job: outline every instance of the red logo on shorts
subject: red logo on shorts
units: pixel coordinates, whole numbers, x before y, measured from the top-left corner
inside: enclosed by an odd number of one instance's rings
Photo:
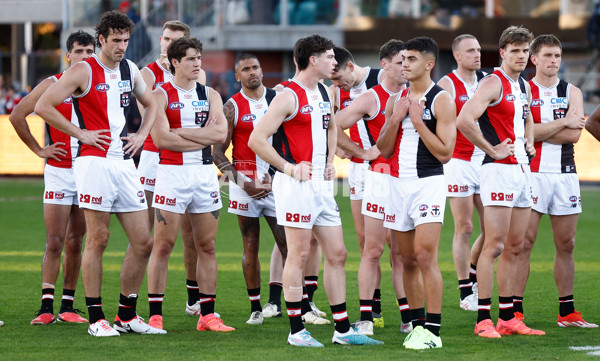
[[[533,204],[537,204],[538,202],[538,197],[532,197],[533,203]]]
[[[64,193],[61,193],[57,192],[53,195],[55,195],[55,198],[59,200],[64,199]]]
[[[367,211],[375,213],[379,213],[384,214],[384,207],[381,207],[376,204],[373,204],[369,202],[367,202],[366,209]]]
[[[146,178],[146,185],[153,186],[155,186],[155,179],[152,179]]]
[[[249,204],[247,203],[239,203],[236,201],[229,200],[229,208],[234,209],[238,209],[244,211],[248,211],[249,207]]]
[[[46,191],[45,194],[45,199],[54,199],[54,192],[52,191]]]
[[[310,223],[311,219],[311,215],[301,215],[297,213],[291,214],[293,213],[286,213],[286,221],[288,222],[292,222],[296,223],[300,222],[305,223]]]
[[[163,204],[171,206],[175,206],[176,204],[176,198],[166,198],[165,196],[155,195],[154,202],[154,203],[159,204]]]
[[[355,191],[355,187],[351,187],[350,190],[350,194],[354,195],[355,193],[356,195]]]
[[[491,192],[491,200],[494,201],[512,201],[514,197],[514,193],[508,194]]]
[[[385,222],[391,223],[395,223],[395,215],[385,215]]]
[[[453,193],[463,192],[467,192],[468,190],[468,185],[448,185],[448,192]]]
[[[82,203],[89,203],[99,205],[103,204],[102,203],[102,197],[93,197],[89,195],[85,194],[80,194],[79,202]]]
[[[145,183],[145,177],[140,177],[140,181],[142,185]]]

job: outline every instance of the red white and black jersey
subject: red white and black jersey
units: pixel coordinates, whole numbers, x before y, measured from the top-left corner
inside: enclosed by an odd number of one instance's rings
[[[208,119],[209,111],[209,88],[197,83],[194,88],[187,90],[181,88],[175,85],[173,81],[164,84],[159,88],[164,94],[166,98],[166,106],[165,110],[170,129],[183,128],[199,128],[204,127]],[[203,149],[195,151],[181,152],[164,149],[160,149],[160,164],[182,165],[197,164],[211,164],[213,159],[210,145]]]
[[[399,178],[414,177],[423,178],[443,174],[443,165],[429,150],[414,127],[409,115],[407,114],[401,124],[396,141],[394,154],[391,159],[396,159],[392,164],[391,175]],[[422,118],[428,128],[432,133],[436,134],[437,119],[434,105],[438,96],[446,91],[432,82],[424,95],[426,99]],[[402,91],[396,100],[396,102],[403,97],[408,97],[411,88]]]
[[[374,95],[377,105],[377,110],[372,117],[363,118],[367,139],[367,143],[364,149],[368,149],[372,146],[376,145],[378,139],[382,128],[385,123],[385,109],[388,99],[392,96],[396,94],[386,89],[384,85],[380,84],[368,90],[370,92]],[[370,162],[370,170],[380,173],[389,174],[390,170],[389,163],[393,161],[393,157],[389,159],[380,156]]]
[[[565,117],[569,108],[569,99],[571,84],[559,79],[551,88],[547,88],[539,84],[534,79],[529,82],[531,87],[532,97],[531,105],[530,105],[534,123],[539,123],[546,124],[558,119]],[[573,143],[563,144],[553,144],[544,141],[534,142],[536,152],[536,156],[532,159],[530,164],[532,172],[553,173],[576,173],[574,157],[574,148]]]
[[[234,125],[231,137],[233,148],[233,164],[236,170],[241,173],[252,179],[262,179],[264,173],[275,174],[269,164],[256,155],[248,145],[250,135],[255,127],[260,121],[266,112],[270,103],[277,93],[272,89],[265,87],[264,92],[261,98],[257,100],[252,99],[246,96],[242,90],[234,95],[228,100],[233,106],[235,110]],[[273,135],[267,140],[272,144],[272,139],[277,135]]]
[[[296,109],[292,115],[284,120],[278,131],[282,144],[282,148],[276,147],[285,160],[293,164],[297,164],[303,161],[312,162],[314,169],[325,169],[326,162],[329,151],[328,146],[328,131],[332,108],[328,92],[323,84],[318,83],[315,90],[307,89],[294,78],[284,90],[292,93],[295,98]]]
[[[111,137],[109,147],[102,150],[90,145],[82,144],[80,148],[80,156],[95,156],[116,159],[128,159],[123,150],[124,143],[120,138],[127,135],[125,112],[130,105],[131,93],[135,86],[134,79],[139,74],[139,70],[135,64],[124,58],[115,69],[110,69],[100,62],[96,55],[94,55],[82,62],[90,68],[88,85],[85,91],[79,96],[73,96],[73,103],[79,122],[80,128],[90,130],[110,129],[110,133],[103,133]]]
[[[174,75],[168,70],[163,67],[163,66],[158,59],[152,63],[146,66],[145,69],[148,69],[152,75],[154,80],[152,90],[173,79]],[[158,152],[158,149],[152,140],[151,135],[148,136],[144,143],[143,148],[144,151]]]
[[[372,69],[368,67],[367,74],[360,84],[351,88],[348,92],[337,88],[337,108],[340,110],[349,106],[354,99],[361,95],[365,94],[368,90],[381,83],[381,76],[383,72],[381,69]],[[364,149],[369,149],[371,145],[364,121],[360,118],[355,124],[350,127],[350,139]],[[357,163],[368,162],[358,157],[352,157],[350,161]]]
[[[60,161],[55,160],[51,158],[47,158],[47,164],[55,167],[64,168],[72,168],[73,162],[77,154],[78,148],[79,146],[78,139],[70,136],[52,127],[46,122],[46,133],[48,136],[50,145],[60,142],[65,143],[58,148],[64,149],[67,153],[65,156],[57,155]],[[78,120],[73,108],[73,104],[72,97],[70,96],[60,104],[56,106],[56,109],[68,120],[74,125],[79,126]],[[59,73],[51,77],[55,82],[59,80],[63,73]]]
[[[489,105],[485,113],[480,117],[479,124],[483,135],[490,144],[494,146],[509,138],[515,146],[515,150],[513,155],[501,160],[496,160],[486,154],[483,164],[492,162],[506,164],[528,164],[529,160],[525,148],[525,121],[529,113],[529,104],[525,82],[520,76],[517,81],[512,79],[501,69],[496,69],[490,76],[496,77],[501,81],[502,87],[502,92],[499,100]]]
[[[479,82],[485,75],[482,71],[476,71],[476,80],[473,84],[468,83],[460,77],[456,71],[454,71],[444,76],[451,82],[454,92],[457,116],[458,116],[463,106],[474,94]],[[468,161],[473,161],[478,162],[480,166],[484,156],[484,152],[474,145],[457,129],[456,142],[452,158]]]

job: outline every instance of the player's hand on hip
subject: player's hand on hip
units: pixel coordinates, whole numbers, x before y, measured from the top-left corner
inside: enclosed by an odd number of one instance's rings
[[[78,139],[84,144],[90,145],[104,151],[110,145],[110,141],[112,140],[110,136],[102,133],[106,133],[110,134],[110,130],[106,129],[100,130],[88,130],[82,129],[82,134]]]
[[[493,147],[494,149],[494,154],[491,154],[492,157],[497,160],[501,160],[513,155],[514,155],[515,146],[513,144],[511,139],[507,138],[503,141],[503,142],[498,144]]]
[[[125,141],[128,143],[123,146],[123,150],[125,154],[129,156],[133,156],[142,146],[145,140],[144,138],[137,133],[131,133],[126,136],[122,137],[121,136],[121,140]]]
[[[46,158],[53,159],[57,161],[60,161],[59,157],[63,157],[67,155],[67,151],[59,146],[64,146],[66,144],[62,142],[58,142],[41,149],[39,153],[37,155],[42,158]]]
[[[310,179],[311,179],[312,175],[313,166],[311,162],[304,161],[297,164],[295,165],[293,171],[292,177],[300,181],[306,181]]]
[[[333,163],[326,163],[325,169],[324,172],[324,179],[327,180],[332,180],[335,178],[336,174],[335,165],[334,167]]]

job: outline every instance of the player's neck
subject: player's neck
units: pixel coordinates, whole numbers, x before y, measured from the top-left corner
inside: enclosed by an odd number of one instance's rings
[[[419,97],[423,96],[433,81],[432,80],[429,74],[423,76],[418,79],[410,81],[410,92],[411,96],[419,96]]]
[[[456,72],[462,80],[463,80],[469,84],[471,84],[475,83],[476,79],[476,71],[469,70],[465,68],[459,66],[456,70]]]
[[[404,89],[406,84],[406,83],[401,82],[399,81],[395,81],[395,80],[388,77],[382,83],[385,88],[389,91],[393,93],[397,93]]]
[[[261,99],[264,93],[264,86],[262,83],[258,88],[254,89],[246,88],[247,87],[242,87],[243,93],[245,96],[254,100],[258,100]]]
[[[317,75],[316,75],[312,72],[308,70],[303,70],[298,73],[295,77],[295,79],[299,82],[306,88],[313,91],[317,89],[319,81],[320,80]]]
[[[354,84],[352,85],[355,87],[361,84],[365,78],[367,74],[367,70],[366,68],[355,65],[355,69],[354,71],[356,74],[356,80]]]
[[[507,63],[503,62],[500,68],[505,74],[513,80],[517,82],[521,73],[520,71],[515,71],[511,70],[508,66],[504,65]]]
[[[547,76],[539,72],[536,72],[534,79],[538,84],[543,86],[547,88],[549,88],[555,85],[558,81],[558,77],[557,75]]]
[[[173,79],[174,84],[178,87],[185,90],[190,90],[196,87],[196,80],[183,77],[184,76],[177,76],[177,73]]]
[[[120,62],[115,62],[113,61],[101,51],[99,55],[98,54],[98,59],[105,67],[110,69],[113,70],[117,68],[119,63]]]

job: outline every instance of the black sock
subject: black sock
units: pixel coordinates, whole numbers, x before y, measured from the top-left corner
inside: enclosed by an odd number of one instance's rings
[[[308,297],[308,302],[313,302],[313,296],[315,292],[318,288],[318,276],[307,276],[303,279],[305,279],[305,285]]]
[[[74,306],[73,308],[75,290],[67,289],[63,289],[63,293],[59,313],[68,312],[73,312]]]
[[[477,283],[477,276],[476,265],[470,264],[469,280],[473,283]]]
[[[42,300],[40,313],[53,313],[54,290],[53,288],[52,288],[43,288],[42,291]]]
[[[398,302],[398,306],[401,313],[401,318],[403,323],[406,324],[412,321],[411,316],[411,312],[406,297],[397,300]]]
[[[162,306],[164,298],[164,294],[150,294],[149,292],[148,296],[149,306],[149,316],[158,315],[162,315]]]
[[[489,319],[491,320],[490,310],[491,306],[491,298],[484,298],[486,299],[479,298],[478,301],[478,314],[477,323],[478,323],[484,320]]]
[[[460,300],[462,300],[473,293],[472,288],[473,283],[468,279],[464,279],[458,281],[460,293]]]
[[[359,299],[360,307],[360,320],[363,321],[373,321],[373,314],[372,303],[373,303],[372,299],[366,300],[361,299],[360,301]]]
[[[199,294],[199,299],[201,306],[201,315],[203,316],[208,315],[215,312],[214,311],[216,295],[211,295],[200,293]]]
[[[301,302],[291,302],[285,301],[288,316],[290,323],[291,330],[291,334],[294,334],[304,329],[304,327],[301,316]]]
[[[524,313],[523,308],[523,297],[515,296],[513,296],[513,311],[514,313],[519,312],[522,314]]]
[[[119,306],[118,315],[119,319],[124,322],[127,322],[131,320],[136,317],[137,295],[133,295],[125,296],[122,294],[120,294]]]
[[[425,324],[426,319],[425,314],[425,309],[423,308],[419,308],[417,309],[412,309],[411,311],[411,315],[413,328],[415,328],[418,326],[424,326]]]
[[[89,323],[92,324],[102,319],[106,319],[102,309],[102,304],[101,297],[95,297],[91,298],[86,296],[86,305],[88,309],[89,319]]]
[[[283,287],[281,282],[270,282],[269,285],[269,302],[278,306],[281,306],[281,296]]]
[[[261,311],[262,309],[260,302],[260,287],[253,289],[247,289],[247,291],[251,304],[251,313],[257,311]]]
[[[197,282],[194,280],[186,280],[186,284],[188,296],[188,305],[191,306],[195,304],[199,299],[199,295],[198,286]]]
[[[334,322],[335,330],[340,333],[344,333],[348,332],[350,328],[350,325],[347,314],[346,302],[337,305],[333,305],[330,307],[332,312]]]
[[[381,314],[381,294],[380,289],[375,289],[372,301],[372,311],[377,314]]]
[[[303,293],[301,303],[301,309],[302,315],[306,314],[308,312],[312,311],[312,307],[311,309],[308,299],[308,295],[307,292],[306,287],[303,287]]]
[[[505,321],[511,320],[514,316],[513,303],[513,298],[512,296],[508,297],[505,297],[499,296],[499,318]]]
[[[575,312],[574,303],[574,296],[572,295],[571,295],[563,297],[559,297],[559,313],[561,317],[563,317]]]
[[[438,336],[440,335],[441,319],[441,314],[435,314],[427,312],[426,321],[424,327],[435,335]]]

